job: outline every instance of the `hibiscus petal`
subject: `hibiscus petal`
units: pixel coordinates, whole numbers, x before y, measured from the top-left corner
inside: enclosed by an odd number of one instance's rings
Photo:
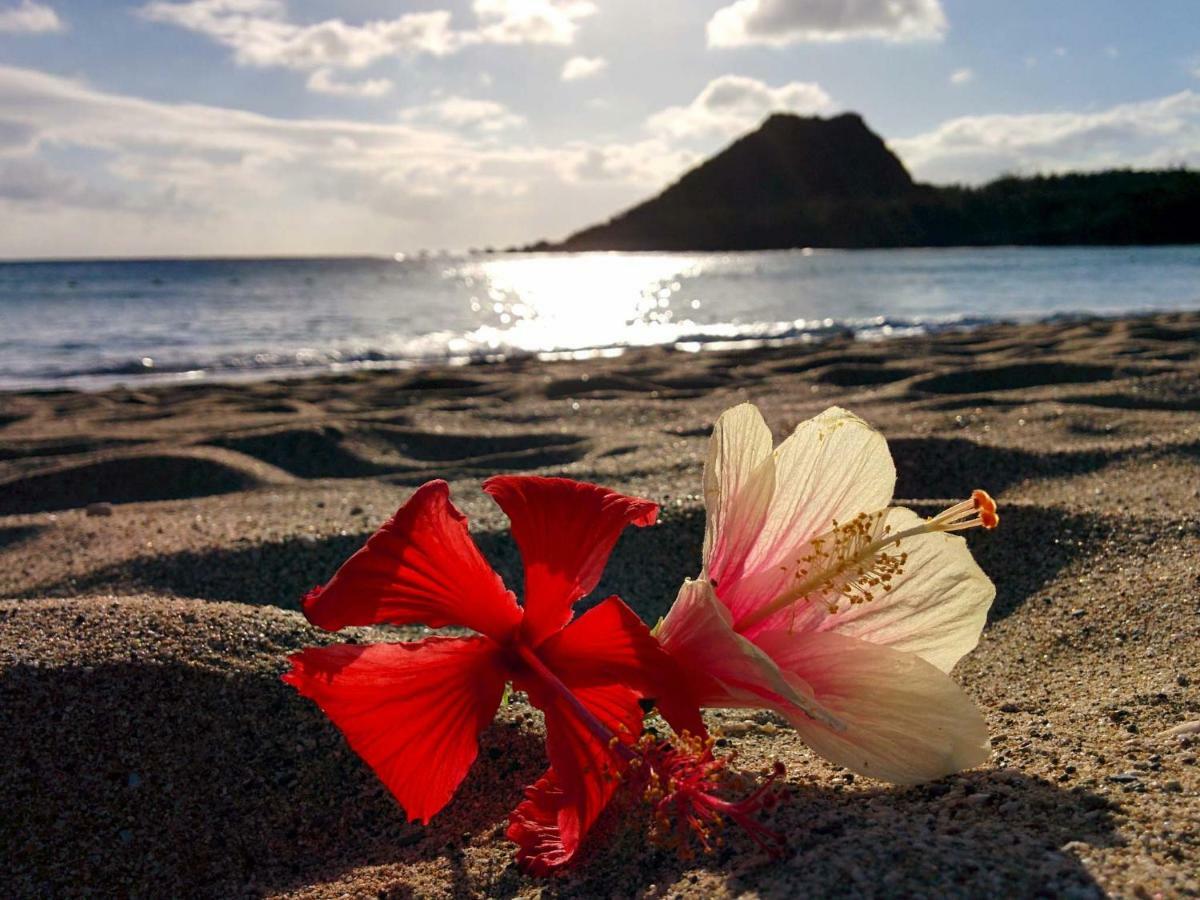
[[[609,745],[587,726],[572,704],[561,695],[537,681],[521,678],[514,685],[529,694],[530,701],[544,712],[547,735],[547,753],[561,789],[561,798],[557,801],[556,822],[565,862],[576,853],[582,840],[610,800],[617,786],[624,763]],[[641,735],[643,716],[638,693],[622,684],[598,684],[572,688],[573,695],[607,731],[626,743],[633,743]]]
[[[512,522],[512,533],[520,551],[525,572],[524,635],[535,646],[559,630],[570,620],[572,604],[595,589],[609,556],[622,530],[628,525],[645,526],[655,523],[658,507],[652,501],[625,496],[602,487],[569,479],[532,476],[496,476],[484,482],[484,490],[491,494]]]
[[[974,703],[951,678],[918,656],[831,632],[796,635],[782,630],[759,635],[756,642],[790,675],[798,690],[807,691],[845,725],[838,732],[797,711],[781,709],[812,749],[832,762],[865,776],[901,784],[916,783],[941,777],[985,762],[990,754],[985,721]]]
[[[706,513],[706,526],[702,560],[705,574],[722,582],[740,577],[745,558],[752,547],[764,522],[775,486],[775,471],[772,459],[772,434],[755,405],[745,403],[725,411],[715,423],[709,443],[703,478]]]
[[[538,657],[571,689],[616,683],[630,687],[642,698],[654,698],[663,716],[677,733],[687,732],[702,738],[706,733],[698,707],[678,665],[653,636],[643,621],[619,598],[613,595],[584,613],[562,631],[545,641],[538,649]]]
[[[293,668],[282,677],[298,691],[316,702],[399,801],[410,820],[426,822],[448,802],[477,755],[477,737],[491,721],[499,705],[507,675],[500,659],[500,648],[487,638],[432,638],[416,643],[341,645],[307,649],[289,658]]]
[[[438,480],[425,483],[369,541],[346,562],[326,585],[311,592],[304,602],[304,613],[313,624],[330,631],[351,625],[422,623],[434,628],[458,624],[500,640],[518,624],[522,615],[514,597],[479,551],[468,531],[466,517],[450,502],[447,482]]]
[[[895,468],[883,436],[855,415],[835,406],[800,424],[775,452],[775,489],[765,519],[739,579],[718,584],[718,594],[738,621],[783,592],[795,573],[797,552],[809,539],[830,530],[834,521],[847,521],[862,513],[882,509],[890,502],[895,482]]]
[[[546,877],[571,861],[578,849],[578,844],[567,848],[559,824],[559,816],[566,798],[552,767],[544,776],[526,790],[524,799],[510,814],[506,837],[518,846],[516,857],[519,865],[526,873],[536,877]],[[614,791],[618,782],[614,781],[610,783]]]
[[[548,754],[553,765],[546,778],[527,793],[527,800],[513,813],[509,835],[520,844],[519,858],[529,871],[539,874],[569,861],[614,792],[625,763],[583,718],[590,715],[605,730],[629,744],[641,733],[643,712],[638,700],[654,696],[673,728],[700,736],[706,734],[699,711],[676,666],[635,613],[617,597],[610,597],[543,642],[535,651],[541,663],[564,688],[560,692],[542,678],[521,677],[517,683],[545,713]],[[564,692],[572,694],[587,712],[582,715]]]
[[[825,722],[829,728],[837,729],[840,725],[835,716],[806,694],[797,691],[773,660],[753,643],[734,630],[730,611],[718,601],[708,582],[687,580],[670,611],[655,633],[663,647],[676,661],[690,684],[697,702],[703,707],[750,708],[785,706]]]
[[[953,534],[929,533],[906,538],[898,549],[908,556],[901,573],[893,579],[891,591],[875,590],[872,601],[853,605],[842,603],[838,613],[830,614],[818,595],[789,609],[764,622],[763,627],[746,631],[751,640],[764,631],[788,627],[794,632],[811,630],[832,631],[915,654],[948,673],[977,643],[995,593],[995,586],[975,562],[963,538]],[[925,521],[910,509],[892,508],[885,522],[898,533]]]

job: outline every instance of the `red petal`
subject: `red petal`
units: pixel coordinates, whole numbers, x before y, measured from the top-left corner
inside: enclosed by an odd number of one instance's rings
[[[314,590],[304,599],[304,613],[313,624],[330,631],[353,625],[421,623],[433,627],[460,625],[501,640],[520,622],[521,612],[512,595],[478,549],[468,532],[466,518],[450,503],[447,483],[439,480],[426,483],[335,574],[325,586]]]
[[[535,683],[526,683],[523,678],[516,686],[528,692],[532,703],[544,711],[547,731],[547,751],[556,780],[561,787],[561,796],[555,795],[557,836],[553,840],[562,847],[556,851],[557,866],[566,863],[575,855],[583,838],[606,806],[619,784],[619,775],[624,765],[605,741],[601,741],[581,720],[573,708],[556,694]],[[627,743],[636,740],[641,733],[643,715],[636,692],[618,683],[577,688],[572,693],[612,733]],[[536,802],[543,813],[551,807],[548,799],[544,798]]]
[[[416,643],[341,645],[307,649],[290,657],[293,668],[282,677],[301,694],[314,700],[345,736],[351,747],[369,764],[401,804],[410,820],[426,822],[448,802],[477,755],[477,736],[490,723],[500,702],[507,674],[499,658],[500,648],[487,638],[432,638]]]
[[[639,699],[657,697],[673,728],[700,736],[706,734],[701,716],[675,665],[634,612],[617,597],[610,597],[543,643],[535,652],[540,660],[609,733],[630,744],[641,734],[643,713]],[[552,764],[553,788],[538,783],[510,821],[522,850],[519,856],[532,871],[563,865],[576,854],[581,841],[610,800],[626,763],[589,727],[563,693],[525,673],[517,685],[528,692],[531,702],[545,712],[548,755]]]
[[[628,525],[646,526],[656,522],[657,505],[647,500],[625,496],[599,486],[567,479],[530,476],[496,476],[484,482],[484,490],[491,494],[511,520],[513,535],[521,553],[525,570],[524,633],[534,646],[565,626],[570,619],[572,604],[594,590],[620,532]]]
[[[536,877],[545,877],[571,861],[577,847],[568,848],[564,845],[558,819],[563,804],[564,794],[552,767],[544,776],[526,790],[525,798],[509,816],[510,824],[505,836],[518,845],[517,856],[518,863],[525,872]]]
[[[678,734],[686,731],[701,739],[707,734],[697,703],[677,663],[661,646],[641,619],[619,598],[613,595],[579,617],[562,631],[550,638],[537,649],[538,657],[571,689],[599,684],[620,683],[632,688],[642,698],[655,699],[662,714]]]

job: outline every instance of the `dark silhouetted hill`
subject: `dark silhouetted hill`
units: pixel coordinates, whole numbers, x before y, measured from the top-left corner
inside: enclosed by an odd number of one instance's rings
[[[1139,172],[1124,170],[1087,174],[1002,178],[978,188],[916,184],[900,161],[855,113],[826,119],[775,113],[756,130],[688,172],[657,196],[603,223],[578,232],[556,245],[542,243],[529,249],[570,250],[756,250],[812,246],[844,248],[1020,244],[1044,245],[1200,243],[1200,173],[1183,170]]]

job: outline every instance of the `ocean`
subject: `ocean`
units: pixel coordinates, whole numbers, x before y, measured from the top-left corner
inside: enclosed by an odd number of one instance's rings
[[[688,351],[779,341],[814,341],[846,332],[865,340],[1006,321],[1200,308],[1200,246],[1178,247],[921,249],[868,251],[807,250],[739,253],[601,253],[558,255],[479,255],[458,257],[17,262],[0,263],[0,388],[96,388],[165,380],[238,379],[436,363],[497,360],[519,355],[579,357],[615,353],[632,346],[669,345]]]

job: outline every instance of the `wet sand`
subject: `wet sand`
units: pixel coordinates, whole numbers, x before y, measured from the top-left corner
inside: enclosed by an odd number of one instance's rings
[[[0,395],[0,598],[0,845],[6,848],[0,891],[6,896],[568,896],[1197,895],[1200,880],[1200,313],[992,328],[935,337],[693,354],[648,349],[609,360],[510,364],[257,383]],[[429,827],[413,826],[317,710],[277,680],[289,651],[328,640],[295,612],[303,592],[325,579],[424,479],[446,477],[483,550],[515,586],[520,574],[504,519],[478,485],[494,472],[541,472],[600,482],[662,503],[661,525],[625,535],[594,598],[618,592],[651,623],[666,610],[682,577],[696,574],[703,523],[699,478],[708,430],[722,409],[749,398],[760,405],[777,436],[832,403],[851,408],[886,433],[900,472],[896,497],[929,513],[979,485],[1002,502],[1002,528],[968,538],[999,592],[980,645],[954,672],[986,711],[995,749],[988,766],[921,787],[895,788],[857,778],[815,757],[770,713],[713,712],[707,720],[749,774],[778,759],[787,765],[790,799],[770,820],[791,838],[788,857],[772,861],[732,828],[718,853],[686,861],[648,845],[632,809],[614,808],[568,876],[544,883],[520,875],[503,834],[507,813],[544,767],[540,716],[522,701],[506,707],[483,737],[481,757],[454,801]],[[415,628],[355,633],[358,640],[422,636]]]

